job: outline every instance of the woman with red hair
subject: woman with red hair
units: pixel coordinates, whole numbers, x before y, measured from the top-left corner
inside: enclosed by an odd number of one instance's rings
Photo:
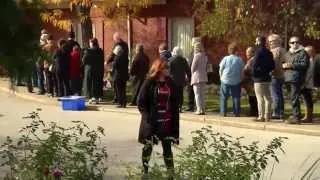
[[[159,59],[154,61],[149,72],[148,76],[143,85],[138,98],[137,104],[142,117],[139,134],[139,142],[145,145],[142,152],[143,171],[146,175],[148,172],[148,164],[152,151],[153,144],[158,144],[159,139],[162,143],[164,160],[168,171],[173,172],[173,154],[171,148],[171,143],[178,143],[179,133],[179,107],[175,85],[173,81],[169,76],[168,66],[168,62]]]

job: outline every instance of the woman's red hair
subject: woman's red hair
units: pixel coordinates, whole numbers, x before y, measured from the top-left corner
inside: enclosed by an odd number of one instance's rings
[[[151,68],[150,68],[148,77],[151,79],[157,79],[159,77],[163,70],[167,68],[168,64],[168,62],[166,60],[156,59],[152,64]]]

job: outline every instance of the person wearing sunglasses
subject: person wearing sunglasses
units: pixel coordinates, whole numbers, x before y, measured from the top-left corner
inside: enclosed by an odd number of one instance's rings
[[[290,89],[290,95],[292,106],[292,115],[286,122],[289,124],[300,124],[301,120],[300,97],[302,86],[304,84],[305,80],[305,76],[309,66],[309,57],[303,46],[300,44],[300,40],[299,38],[294,36],[295,37],[291,37],[289,42],[290,48],[287,54],[286,55],[286,62],[282,64],[282,66],[285,71],[285,81],[288,85]]]

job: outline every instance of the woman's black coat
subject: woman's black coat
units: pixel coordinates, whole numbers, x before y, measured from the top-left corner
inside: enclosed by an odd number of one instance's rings
[[[149,141],[153,140],[153,143],[157,144],[157,138],[161,139],[165,137],[152,138],[156,136],[155,131],[156,133],[156,122],[158,114],[157,111],[157,94],[158,84],[157,80],[153,79],[147,79],[142,86],[138,99],[137,104],[138,102],[138,108],[141,114],[141,120],[138,140],[140,143],[145,144]],[[170,89],[170,96],[169,107],[171,111],[172,115],[172,131],[169,136],[176,139],[178,143],[179,135],[179,108],[177,98],[176,86],[171,78],[167,78],[167,84]]]

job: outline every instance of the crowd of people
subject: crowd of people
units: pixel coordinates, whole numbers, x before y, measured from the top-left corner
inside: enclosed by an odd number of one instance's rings
[[[127,102],[126,89],[128,80],[132,77],[133,86],[132,99],[130,105],[137,106],[141,114],[141,122],[139,134],[139,141],[145,145],[142,154],[142,160],[145,174],[148,172],[148,163],[152,150],[152,145],[161,141],[163,149],[164,160],[168,170],[173,170],[171,143],[179,143],[179,113],[183,111],[184,91],[186,87],[188,94],[188,107],[185,111],[191,111],[198,115],[206,115],[205,98],[205,88],[208,81],[208,68],[209,60],[200,38],[193,38],[192,43],[193,50],[191,56],[185,58],[183,50],[177,46],[170,52],[166,43],[159,44],[159,54],[157,60],[151,60],[145,52],[143,44],[137,44],[131,65],[129,65],[129,49],[127,43],[121,38],[119,32],[113,35],[114,45],[111,52],[105,60],[104,51],[100,48],[97,38],[91,38],[88,49],[81,49],[80,45],[74,39],[74,33],[70,31],[68,39],[61,39],[57,44],[53,42],[53,37],[43,30],[39,43],[46,55],[39,58],[36,67],[38,93],[42,95],[46,93],[53,97],[58,97],[74,95],[82,95],[86,97],[89,103],[100,103],[103,97],[104,79],[106,73],[110,73],[114,96],[113,103],[117,104],[119,108],[126,108]],[[236,42],[230,43],[227,48],[229,54],[221,60],[219,66],[220,84],[220,114],[224,117],[228,115],[227,108],[228,97],[232,97],[234,117],[239,117],[241,113],[241,92],[243,88],[246,92],[250,107],[249,115],[256,117],[255,121],[266,122],[272,119],[285,119],[284,98],[283,90],[288,88],[292,110],[292,116],[285,121],[290,124],[313,123],[313,95],[314,83],[320,84],[316,69],[315,50],[312,46],[303,47],[299,38],[295,36],[290,38],[289,43],[290,47],[288,51],[281,46],[282,42],[280,36],[276,34],[272,34],[267,38],[263,36],[256,38],[255,46],[247,47],[246,52],[246,64],[240,55],[240,48]],[[305,117],[303,119],[300,107],[300,96],[303,97],[306,107]],[[111,67],[108,72],[106,72],[106,67]]]
[[[234,42],[230,44],[227,49],[229,54],[222,59],[219,65],[220,84],[220,116],[227,116],[227,104],[229,96],[232,96],[233,108],[233,115],[239,118],[241,111],[241,89],[245,90],[248,97],[250,108],[249,116],[257,116],[256,121],[269,121],[273,119],[284,119],[284,107],[285,103],[283,89],[289,89],[292,108],[292,116],[286,121],[289,123],[312,122],[313,106],[312,90],[314,89],[315,49],[311,46],[303,47],[298,37],[292,37],[289,42],[290,48],[288,52],[281,46],[282,42],[280,36],[272,33],[268,38],[260,37],[256,39],[255,45],[246,49],[246,64],[240,56],[238,44]],[[82,95],[87,97],[89,103],[100,103],[103,97],[104,79],[108,67],[114,92],[113,104],[117,104],[119,108],[125,108],[127,104],[126,88],[128,80],[132,77],[133,86],[132,97],[130,105],[137,106],[138,97],[144,82],[150,75],[150,68],[155,61],[149,59],[142,44],[137,44],[131,64],[129,66],[129,49],[127,43],[121,38],[119,33],[113,34],[114,45],[111,52],[105,60],[104,52],[99,46],[98,40],[94,38],[90,40],[89,48],[81,49],[79,43],[74,40],[74,33],[70,31],[68,39],[61,39],[57,44],[53,42],[53,37],[43,30],[40,39],[40,45],[47,56],[41,56],[38,61],[36,71],[39,94],[47,94],[58,97],[74,95]],[[188,93],[188,107],[185,111],[191,111],[198,115],[205,115],[205,87],[208,81],[208,67],[209,61],[200,38],[192,38],[192,54],[186,58],[181,47],[174,47],[171,53],[165,43],[159,44],[159,59],[168,62],[168,74],[176,86],[179,112],[183,112],[184,92],[185,86]],[[307,110],[303,119],[300,107],[300,94],[304,99]]]

